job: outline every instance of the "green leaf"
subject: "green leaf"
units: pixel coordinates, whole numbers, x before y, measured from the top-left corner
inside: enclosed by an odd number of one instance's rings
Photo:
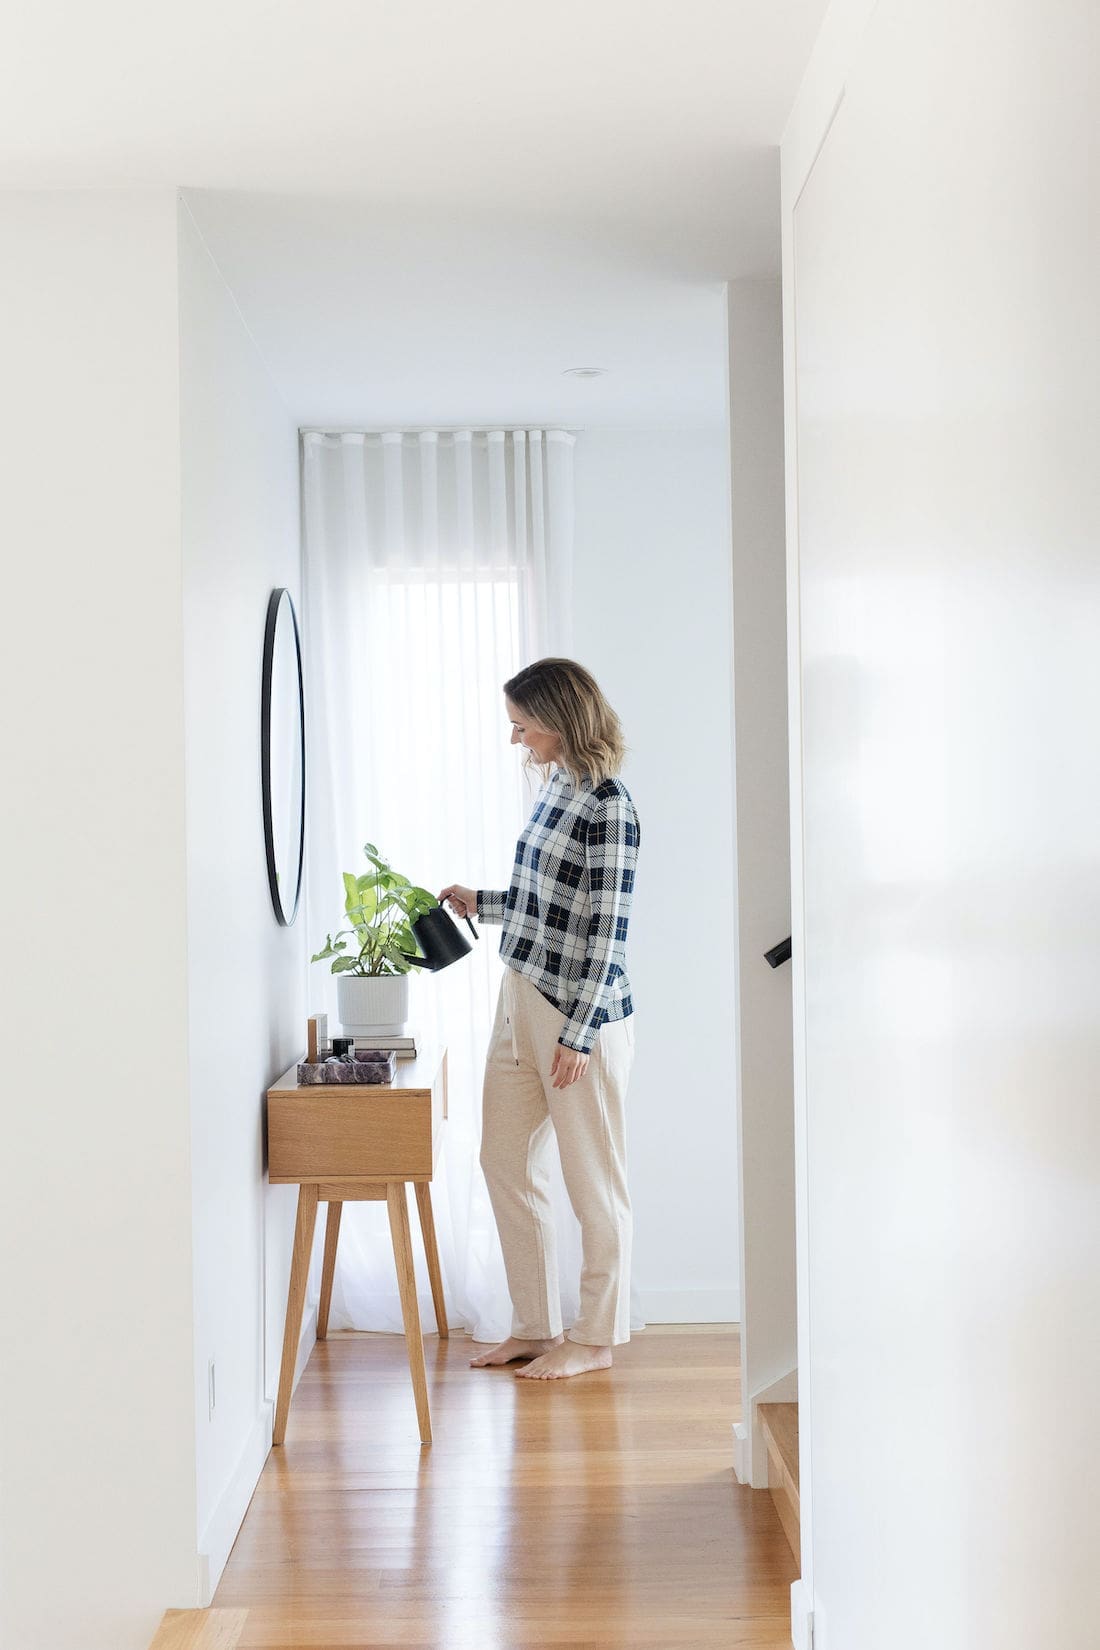
[[[312,957],[311,961],[316,962],[337,954],[346,949],[345,943],[338,935],[335,942],[331,935],[326,935],[326,943],[324,948]]]
[[[357,882],[348,889],[345,904],[345,908],[349,916],[357,912],[362,913],[367,920],[373,919],[377,903],[377,897],[375,889],[371,888],[360,889]]]

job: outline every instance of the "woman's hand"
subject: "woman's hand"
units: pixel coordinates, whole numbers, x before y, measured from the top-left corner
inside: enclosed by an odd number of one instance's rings
[[[476,915],[477,896],[476,890],[456,884],[444,888],[438,896],[440,903],[449,902],[452,911],[460,918]]]
[[[590,1059],[589,1054],[568,1048],[559,1043],[556,1047],[551,1069],[552,1087],[563,1088],[570,1085],[584,1075]]]

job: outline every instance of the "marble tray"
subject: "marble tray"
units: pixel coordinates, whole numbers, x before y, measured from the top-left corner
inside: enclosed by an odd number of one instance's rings
[[[386,1084],[392,1082],[396,1071],[396,1056],[392,1053],[379,1055],[373,1052],[369,1058],[358,1058],[350,1061],[342,1059],[335,1063],[321,1062],[317,1063],[299,1062],[297,1069],[298,1083],[304,1085]]]

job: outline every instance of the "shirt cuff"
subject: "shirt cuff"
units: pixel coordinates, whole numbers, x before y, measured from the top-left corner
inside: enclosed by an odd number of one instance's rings
[[[558,1040],[560,1045],[581,1053],[590,1054],[595,1044],[598,1029],[586,1024],[578,1027],[567,1022]]]
[[[506,891],[478,889],[476,893],[477,917],[484,923],[504,923]]]

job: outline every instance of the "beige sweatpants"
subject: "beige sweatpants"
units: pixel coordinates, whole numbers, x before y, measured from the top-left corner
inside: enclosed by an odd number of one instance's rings
[[[487,1056],[483,1100],[482,1162],[501,1242],[513,1310],[512,1335],[526,1340],[556,1337],[562,1330],[555,1239],[549,1198],[547,1161],[552,1129],[556,1133],[565,1186],[583,1233],[579,1312],[568,1338],[585,1344],[610,1345],[628,1341],[632,1215],[626,1179],[625,1098],[635,1043],[632,1016],[601,1026],[584,1076],[565,1088],[552,1088],[550,1070],[565,1018],[524,975],[506,966]]]

